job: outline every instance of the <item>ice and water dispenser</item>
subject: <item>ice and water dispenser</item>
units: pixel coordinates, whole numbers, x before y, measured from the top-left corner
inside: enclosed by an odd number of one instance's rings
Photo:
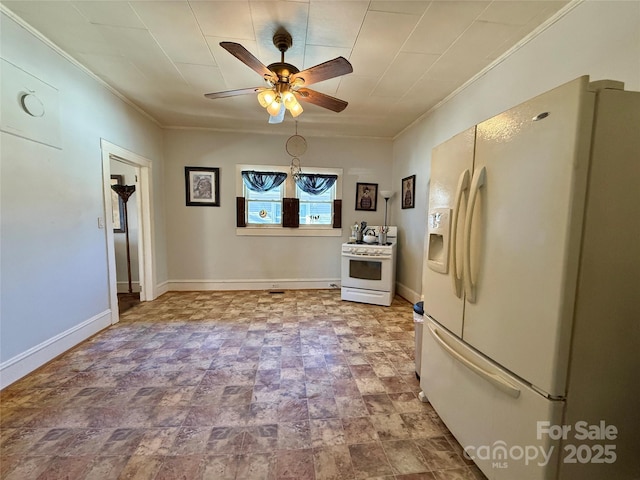
[[[435,208],[429,211],[428,220],[428,241],[427,264],[429,268],[437,272],[444,273],[448,273],[450,234],[450,227],[451,209],[447,208]]]

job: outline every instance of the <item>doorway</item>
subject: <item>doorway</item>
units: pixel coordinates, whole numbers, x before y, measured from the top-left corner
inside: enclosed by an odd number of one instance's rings
[[[135,241],[130,243],[132,288],[134,284],[134,272],[138,274],[135,288],[140,294],[135,296],[135,301],[148,301],[155,298],[152,241],[152,208],[150,196],[151,161],[132,152],[101,139],[105,220],[109,285],[109,293],[112,324],[119,321],[118,291],[128,292],[128,280],[118,282],[118,270],[127,272],[127,265],[122,266],[122,261],[126,262],[126,254],[116,252],[123,243],[123,229],[119,228],[122,232],[114,232],[114,216],[111,211],[112,199],[112,175],[122,175],[125,184],[136,186],[136,190],[127,203],[128,210],[130,241],[135,231]],[[124,302],[130,302],[134,296],[120,295]]]
[[[113,190],[111,196],[111,208],[113,224],[115,256],[116,262],[116,276],[118,307],[119,315],[140,303],[140,265],[138,252],[139,240],[139,217],[137,208],[138,204],[140,167],[129,164],[112,155],[110,159],[112,190],[114,185],[127,186],[126,191],[121,192],[125,197],[120,196]],[[133,194],[128,195],[129,186],[134,188]]]

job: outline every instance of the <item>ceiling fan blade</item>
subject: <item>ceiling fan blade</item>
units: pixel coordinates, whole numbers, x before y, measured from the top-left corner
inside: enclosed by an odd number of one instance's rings
[[[247,94],[257,93],[264,89],[264,87],[253,87],[247,88],[218,92],[210,93],[205,94],[204,96],[210,99],[224,98],[226,97],[237,96]]]
[[[302,78],[304,81],[304,85],[309,85],[353,72],[353,68],[349,61],[343,57],[339,57],[317,65],[292,75],[290,82],[293,83],[296,78]]]
[[[272,77],[273,73],[261,62],[242,45],[234,42],[220,42],[220,46],[237,58],[242,62],[262,76]]]
[[[298,99],[336,112],[342,112],[347,106],[349,102],[306,88],[301,88],[296,91]]]

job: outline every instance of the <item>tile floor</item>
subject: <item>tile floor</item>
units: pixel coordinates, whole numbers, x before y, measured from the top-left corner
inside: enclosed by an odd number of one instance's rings
[[[269,479],[322,480],[326,479],[449,480],[484,479],[479,470],[461,456],[461,448],[430,406],[416,399],[420,388],[414,372],[412,304],[398,297],[390,308],[341,301],[339,290],[304,290],[273,294],[266,292],[172,292],[126,311],[119,322],[1,392],[0,478],[5,479],[189,479]]]

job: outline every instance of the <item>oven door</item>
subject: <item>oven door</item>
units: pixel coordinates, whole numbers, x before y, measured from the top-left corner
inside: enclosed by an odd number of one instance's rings
[[[342,286],[347,287],[380,291],[388,292],[391,291],[393,276],[393,268],[391,256],[370,256],[346,253],[342,253]]]

